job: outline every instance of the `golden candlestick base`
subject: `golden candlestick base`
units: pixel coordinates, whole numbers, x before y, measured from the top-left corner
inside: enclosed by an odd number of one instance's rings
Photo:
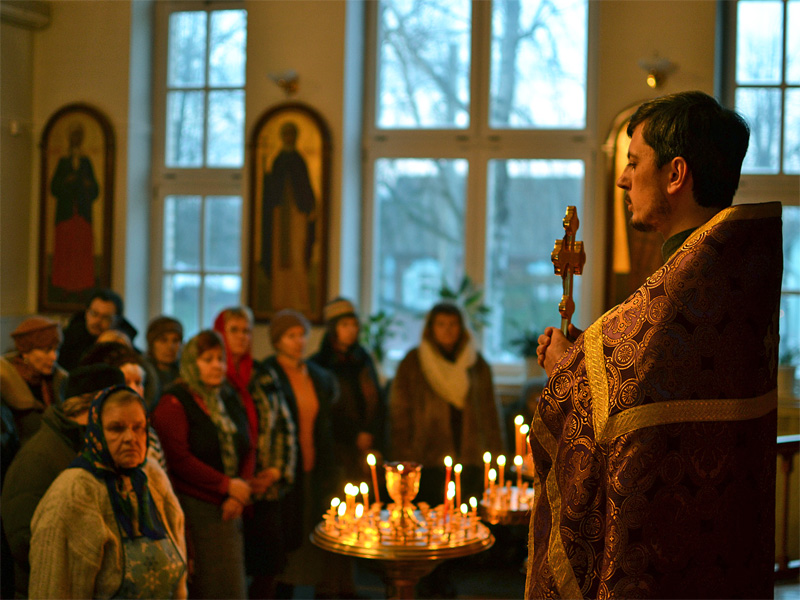
[[[355,512],[330,510],[311,533],[311,541],[322,549],[349,556],[378,560],[381,565],[388,598],[414,598],[414,588],[420,577],[432,571],[435,566],[443,560],[471,555],[489,548],[494,544],[494,538],[488,528],[480,522],[476,510],[461,513],[450,506],[441,505],[432,509],[424,502],[415,507],[412,501],[418,493],[421,466],[415,463],[386,463],[387,490],[394,501],[384,510],[378,502],[365,509],[359,504]]]

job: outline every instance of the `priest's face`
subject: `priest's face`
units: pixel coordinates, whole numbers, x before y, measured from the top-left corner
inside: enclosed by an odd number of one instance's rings
[[[668,180],[668,164],[659,169],[656,164],[656,153],[645,141],[642,135],[643,124],[639,124],[634,131],[628,151],[628,163],[615,184],[625,191],[625,198],[628,209],[631,213],[631,224],[634,229],[645,232],[654,231],[668,231],[668,223],[672,212],[665,191]]]

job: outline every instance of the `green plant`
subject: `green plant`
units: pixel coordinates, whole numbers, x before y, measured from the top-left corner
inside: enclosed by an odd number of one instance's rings
[[[362,323],[360,335],[361,337],[361,343],[371,351],[378,362],[382,363],[385,357],[385,342],[393,335],[396,322],[396,317],[382,310],[369,316],[366,321]]]
[[[538,341],[539,333],[530,329],[524,329],[519,337],[514,338],[509,341],[509,344],[517,349],[520,355],[525,358],[533,357],[537,356]]]
[[[478,333],[489,324],[489,316],[491,312],[491,308],[483,303],[483,289],[477,287],[467,274],[462,279],[457,289],[450,288],[444,280],[438,292],[442,300],[453,302],[463,310],[472,330]]]

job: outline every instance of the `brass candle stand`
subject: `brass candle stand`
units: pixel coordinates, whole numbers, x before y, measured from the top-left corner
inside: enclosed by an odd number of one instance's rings
[[[409,462],[385,463],[387,489],[393,501],[384,509],[380,503],[373,503],[367,508],[348,499],[344,503],[334,504],[314,530],[311,537],[313,543],[323,549],[345,555],[380,561],[388,598],[413,598],[415,586],[421,577],[429,573],[443,560],[471,555],[490,548],[494,543],[494,538],[488,528],[479,521],[476,505],[468,511],[465,505],[457,509],[450,501],[433,508],[422,502],[415,506],[412,501],[418,493],[421,465]]]

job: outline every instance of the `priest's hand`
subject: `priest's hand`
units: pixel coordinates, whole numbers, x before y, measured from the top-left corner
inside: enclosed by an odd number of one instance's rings
[[[544,332],[538,339],[537,358],[538,364],[544,368],[547,375],[550,376],[554,366],[567,350],[572,346],[573,342],[569,341],[563,334],[559,328],[553,327],[547,327]],[[575,339],[583,332],[570,323],[569,328],[569,334],[572,339]]]

